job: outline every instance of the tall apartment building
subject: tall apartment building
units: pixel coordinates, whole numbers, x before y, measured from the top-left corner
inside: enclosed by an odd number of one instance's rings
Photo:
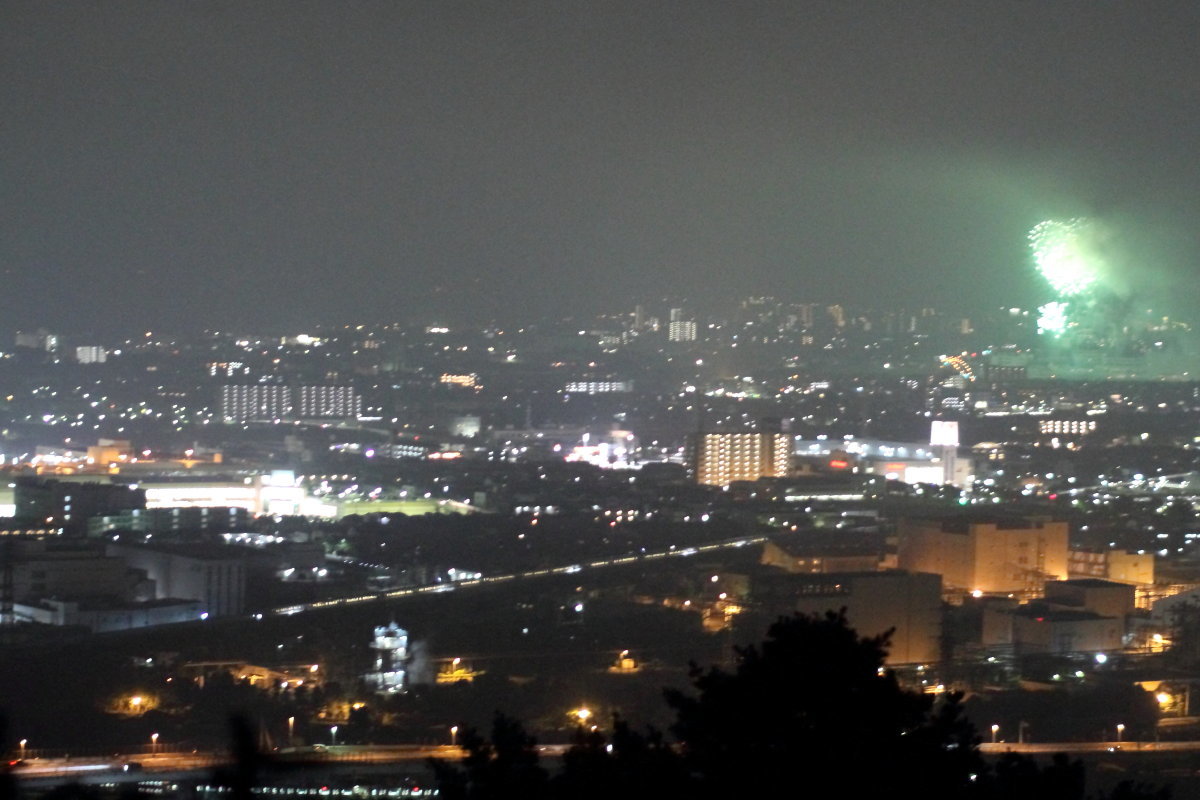
[[[108,353],[106,347],[95,345],[77,346],[75,350],[76,361],[81,364],[101,364],[106,363]]]
[[[698,435],[695,447],[695,474],[698,483],[715,486],[726,486],[735,481],[751,481],[766,477],[786,477],[791,469],[793,438],[790,434],[778,433],[745,432],[741,433],[706,433]]]
[[[362,398],[352,387],[324,385],[289,386],[276,384],[255,384],[251,385],[226,385],[222,387],[221,405],[223,419],[227,422],[270,421],[285,419],[355,418],[362,414]]]
[[[669,312],[668,331],[668,340],[672,342],[690,342],[697,340],[697,325],[695,320],[687,318],[685,310],[681,308],[671,308]]]
[[[564,387],[564,392],[568,393],[589,394],[589,395],[611,393],[627,393],[633,391],[633,382],[628,380],[580,380],[567,382]]]
[[[697,340],[697,323],[693,320],[673,320],[668,323],[668,340],[672,342],[691,342]]]
[[[339,386],[315,385],[317,386],[300,386],[295,389],[298,403],[295,409],[295,415],[301,418],[356,418],[362,414],[362,399],[351,387]]]

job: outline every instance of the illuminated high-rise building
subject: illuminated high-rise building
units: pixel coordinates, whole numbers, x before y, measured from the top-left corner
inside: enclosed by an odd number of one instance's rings
[[[688,342],[695,341],[697,337],[697,325],[695,321],[686,317],[686,311],[682,308],[671,308],[669,312],[668,333],[668,340],[674,342]]]
[[[107,350],[102,346],[92,345],[90,346],[80,346],[75,348],[76,361],[81,364],[101,364],[107,362]]]
[[[695,450],[695,471],[697,482],[704,485],[726,486],[735,481],[751,481],[766,477],[786,477],[791,469],[793,438],[790,434],[777,433],[747,432],[743,433],[706,433],[698,435]]]
[[[362,414],[362,399],[351,387],[340,386],[316,385],[295,387],[295,395],[298,401],[294,412],[295,416],[302,418],[356,418]]]
[[[359,417],[362,412],[362,398],[352,387],[316,385],[294,387],[276,384],[256,384],[252,385],[227,385],[222,388],[222,416],[226,422],[271,421],[282,419],[343,419]]]
[[[697,326],[695,321],[687,320],[679,320],[669,322],[668,335],[668,340],[674,342],[688,342],[695,341],[697,337]]]
[[[226,422],[242,422],[254,420],[272,420],[281,419],[291,414],[292,406],[292,393],[290,387],[276,384],[264,384],[260,385],[227,385],[222,388],[222,416]]]

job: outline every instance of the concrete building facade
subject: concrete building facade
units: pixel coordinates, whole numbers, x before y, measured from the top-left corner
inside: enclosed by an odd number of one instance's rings
[[[782,612],[786,610],[810,614],[821,614],[844,609],[849,623],[860,635],[872,636],[893,630],[886,662],[893,665],[931,663],[941,660],[942,614],[942,582],[938,575],[891,570],[878,572],[835,573],[807,575],[783,575],[768,581],[756,580],[752,595],[758,602]]]
[[[245,559],[218,546],[194,546],[160,547],[119,543],[109,543],[106,548],[108,554],[121,557],[131,566],[143,571],[155,584],[157,599],[175,598],[201,601],[202,612],[214,616],[236,615],[243,611],[245,590]]]
[[[1040,518],[998,518],[901,519],[897,525],[898,565],[901,569],[940,574],[947,589],[983,594],[1010,594],[1038,597],[1046,580],[1065,580],[1068,575],[1068,526],[1067,522]]]

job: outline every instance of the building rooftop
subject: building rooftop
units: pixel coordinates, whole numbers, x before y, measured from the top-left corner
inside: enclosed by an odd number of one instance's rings
[[[88,595],[80,596],[46,597],[24,605],[52,610],[56,603],[75,604],[80,610],[93,611],[132,611],[183,606],[199,606],[202,601],[194,599],[165,598],[142,601],[126,601],[119,598],[103,596]]]
[[[968,533],[971,526],[992,525],[1001,530],[1034,530],[1042,528],[1049,524],[1062,523],[1066,522],[1047,516],[1030,516],[1000,512],[989,509],[983,510],[964,509],[960,511],[950,512],[945,515],[932,515],[904,518],[902,523],[941,527],[942,532],[953,533]]]
[[[221,544],[195,543],[160,543],[154,542],[148,543],[119,541],[107,544],[110,553],[115,548],[122,548],[128,551],[149,551],[169,554],[203,560],[240,560],[244,559],[244,553],[241,549]]]
[[[791,539],[780,537],[772,538],[771,543],[788,555],[798,557],[847,556],[876,554],[886,547],[886,537],[882,534],[856,532],[831,534],[820,532],[806,532],[803,538]]]

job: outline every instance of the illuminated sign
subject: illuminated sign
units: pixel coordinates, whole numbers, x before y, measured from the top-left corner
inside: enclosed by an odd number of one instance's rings
[[[930,444],[934,446],[941,446],[958,447],[960,442],[959,438],[958,421],[953,421],[936,420],[932,422],[931,429]]]

